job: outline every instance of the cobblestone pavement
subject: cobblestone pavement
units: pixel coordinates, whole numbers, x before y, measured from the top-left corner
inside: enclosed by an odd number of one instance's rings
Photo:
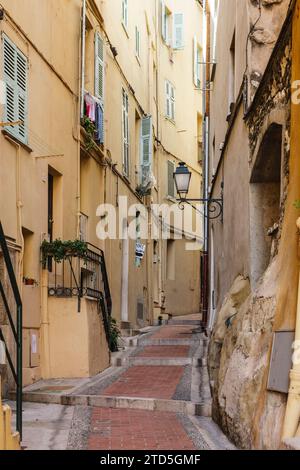
[[[199,362],[203,352],[199,316],[177,318],[171,323],[147,332],[139,337],[136,345],[119,353],[124,362],[121,366],[115,366],[92,378],[82,381],[71,380],[45,381],[27,390],[28,403],[24,403],[24,442],[27,449],[36,449],[37,433],[40,437],[39,449],[122,450],[193,450],[214,449],[225,450],[234,448],[211,418],[195,415],[203,409],[200,393],[201,376]]]
[[[70,435],[68,449],[80,448],[92,450],[184,450],[213,449],[213,445],[206,436],[210,434],[205,431],[203,436],[196,418],[181,412],[163,410],[164,405],[159,409],[163,411],[147,410],[148,399],[167,400],[166,404],[175,400],[191,401],[192,375],[192,365],[158,365],[153,365],[148,363],[144,365],[133,365],[128,367],[110,383],[104,386],[99,383],[93,390],[93,394],[103,397],[136,400],[140,403],[145,399],[145,406],[141,409],[132,409],[132,402],[128,403],[128,407],[91,407],[88,417],[84,407],[77,407],[74,416],[74,423]],[[136,351],[132,353],[135,357],[153,360],[166,359],[174,360],[193,356],[199,346],[199,337],[196,332],[197,324],[187,324],[184,317],[181,324],[171,324],[162,327],[151,335],[142,338]],[[219,448],[226,449],[226,440],[220,440]],[[85,429],[84,433],[78,433],[78,429]],[[200,318],[193,315],[193,322]],[[84,425],[80,424],[83,415]],[[214,434],[214,443],[218,433]],[[174,342],[170,346],[170,340]]]
[[[132,366],[113,384],[103,391],[103,395],[111,396],[132,397],[152,398],[171,399],[182,377],[184,370],[184,368],[180,366]]]
[[[90,432],[87,445],[88,450],[175,450],[179,449],[186,450],[196,450],[195,446],[192,440],[187,434],[183,426],[180,422],[175,413],[148,411],[140,410],[94,408],[92,414]]]

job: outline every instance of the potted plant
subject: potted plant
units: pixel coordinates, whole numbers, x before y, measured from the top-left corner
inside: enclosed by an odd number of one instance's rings
[[[28,286],[33,286],[38,285],[37,281],[33,278],[28,277],[24,277],[23,280],[24,284]]]
[[[46,262],[48,257],[52,257],[56,263],[60,263],[64,260],[69,256],[77,257],[85,259],[88,249],[87,243],[80,240],[68,241],[64,241],[57,239],[51,242],[44,241],[41,246],[42,254],[42,261],[44,266],[46,266]]]

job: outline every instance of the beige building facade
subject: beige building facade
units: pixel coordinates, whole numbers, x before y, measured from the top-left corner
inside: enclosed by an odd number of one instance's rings
[[[5,83],[6,99],[1,108],[0,159],[0,215],[18,280],[23,303],[23,379],[25,386],[41,378],[84,377],[95,375],[110,365],[109,320],[110,314],[124,331],[157,323],[159,316],[198,313],[200,306],[200,259],[201,235],[192,230],[184,232],[181,224],[153,212],[151,204],[177,205],[172,173],[180,161],[185,161],[193,173],[190,197],[200,197],[201,177],[202,108],[200,71],[202,35],[202,2],[130,0],[86,1],[29,0],[22,3],[2,0],[1,5],[1,80]],[[96,227],[111,230],[110,207],[117,214],[117,235],[99,239]],[[1,365],[2,384],[5,394],[11,386],[9,368]],[[1,326],[13,350],[6,314],[1,310]],[[124,200],[131,211],[128,219],[122,220]],[[62,243],[69,242],[66,256],[58,257]],[[133,226],[137,240],[127,239],[126,234]],[[164,225],[170,230],[169,239],[161,239]],[[186,244],[198,242],[197,250],[186,250]],[[157,234],[151,237],[155,225]],[[187,216],[195,222],[195,215]],[[146,233],[139,228],[146,225]]]

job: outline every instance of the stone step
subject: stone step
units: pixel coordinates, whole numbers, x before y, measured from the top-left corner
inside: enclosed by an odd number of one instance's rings
[[[155,338],[151,339],[151,337],[149,338],[145,338],[142,337],[138,338],[138,345],[141,346],[170,345],[191,345],[195,342],[195,338],[176,339],[168,338],[164,338],[158,339],[160,338]]]
[[[189,325],[193,326],[193,325],[201,327],[201,321],[199,320],[191,320],[171,319],[173,320],[169,320],[167,324],[170,325],[180,325],[184,326],[185,325]]]
[[[119,408],[136,409],[154,411],[165,411],[178,413],[182,413],[187,415],[206,416],[203,404],[199,403],[193,403],[189,401],[177,400],[170,400],[155,398],[125,397],[90,395],[58,395],[46,393],[30,392],[25,392],[23,395],[23,401],[25,402],[51,404],[57,404],[67,406],[86,406],[110,408]]]
[[[199,367],[200,361],[202,359],[188,357],[170,358],[145,357],[144,357],[131,356],[123,358],[119,357],[113,364],[118,367],[127,365],[134,366],[140,365],[147,366],[183,366],[192,364],[197,367]]]

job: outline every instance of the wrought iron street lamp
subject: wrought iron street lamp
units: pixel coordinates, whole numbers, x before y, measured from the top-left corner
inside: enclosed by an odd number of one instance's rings
[[[210,198],[206,199],[191,199],[187,197],[189,190],[192,174],[185,163],[181,162],[178,166],[176,170],[173,175],[176,188],[179,198],[178,203],[183,207],[184,203],[190,204],[196,211],[198,209],[191,202],[201,202],[207,205],[207,211],[205,211],[204,216],[210,219],[216,219],[220,217],[223,218],[223,190],[219,199]]]

